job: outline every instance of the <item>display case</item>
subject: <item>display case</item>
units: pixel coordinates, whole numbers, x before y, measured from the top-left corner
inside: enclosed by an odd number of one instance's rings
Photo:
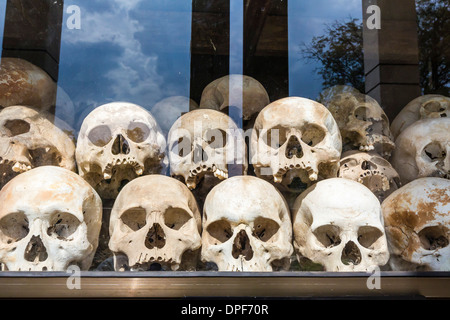
[[[318,1],[256,0],[92,1],[0,0],[0,37],[2,44],[0,71],[0,298],[221,298],[401,297],[450,298],[450,186],[449,9],[447,0],[322,0]]]

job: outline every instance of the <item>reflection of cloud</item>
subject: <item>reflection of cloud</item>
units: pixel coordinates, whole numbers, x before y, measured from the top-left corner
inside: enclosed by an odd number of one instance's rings
[[[162,90],[160,86],[162,78],[157,71],[158,56],[154,55],[147,55],[143,53],[140,41],[136,39],[135,35],[144,30],[139,21],[130,18],[130,11],[136,9],[141,0],[116,0],[108,6],[98,11],[94,11],[91,7],[87,8],[81,7],[82,19],[82,28],[78,30],[68,30],[63,40],[68,44],[79,45],[85,44],[100,45],[105,42],[119,47],[122,52],[112,60],[117,63],[103,75],[108,81],[108,97],[112,100],[130,100],[135,97],[150,105],[162,98]],[[138,103],[141,101],[129,101]]]

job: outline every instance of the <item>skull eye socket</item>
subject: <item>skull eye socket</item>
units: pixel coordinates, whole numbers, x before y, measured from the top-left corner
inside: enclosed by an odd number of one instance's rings
[[[329,224],[331,225],[324,225],[317,228],[313,231],[313,233],[321,244],[325,247],[329,248],[334,247],[340,244],[341,242],[340,235],[339,237],[340,232],[340,228],[336,226]]]
[[[127,131],[127,135],[133,142],[137,143],[141,143],[145,141],[148,137],[150,134],[150,130],[148,126],[143,123],[136,122],[132,122],[128,127]]]
[[[232,237],[233,233],[231,226],[229,222],[222,219],[222,220],[215,221],[208,225],[207,229],[206,229],[209,234],[214,238],[223,243],[227,241]]]
[[[446,155],[446,151],[441,147],[439,143],[435,142],[432,142],[425,147],[422,152],[423,156],[433,162],[437,161],[441,161],[445,159]]]
[[[287,129],[279,126],[276,126],[266,131],[266,132],[263,136],[263,140],[266,145],[272,148],[277,149],[279,148],[286,143],[287,139]]]
[[[363,121],[367,121],[367,117],[369,113],[369,109],[368,108],[364,106],[360,106],[354,111],[354,115],[356,119]]]
[[[176,141],[172,144],[171,151],[172,154],[175,154],[181,157],[185,157],[189,155],[191,152],[191,140],[190,138],[186,136],[182,136]]]
[[[16,120],[10,120],[6,121],[4,125],[7,130],[8,128],[8,136],[11,137],[26,133],[30,131],[30,124],[27,122],[23,120],[19,119],[14,119]]]
[[[11,213],[7,215],[0,220],[0,235],[2,238],[7,237],[1,241],[4,243],[8,243],[16,242],[26,237],[29,232],[29,223],[27,218],[24,213],[20,212],[14,212],[16,213]]]
[[[256,219],[255,219],[254,223],[253,232],[253,236],[264,242],[268,241],[269,240],[277,233],[279,229],[279,225],[274,220],[260,217]]]
[[[449,245],[448,233],[448,229],[443,226],[431,226],[425,228],[421,230],[418,234],[422,247],[427,250],[434,250],[446,247]]]
[[[346,158],[348,159],[345,159],[340,162],[340,166],[345,168],[354,167],[358,165],[358,161],[356,159],[350,158]]]
[[[120,219],[124,225],[128,227],[133,231],[137,231],[139,230],[146,225],[146,212],[144,208],[137,207],[135,208],[131,208],[127,210],[121,215]]]
[[[369,226],[363,226],[358,229],[358,242],[364,247],[369,249],[373,249],[373,245],[375,244],[378,239],[382,237],[383,233],[377,228]]]
[[[105,125],[101,125],[94,128],[90,131],[88,135],[88,139],[95,145],[99,147],[102,147],[106,145],[111,141],[112,137],[111,131],[110,131],[109,127]]]
[[[77,229],[81,222],[79,221],[77,217],[72,214],[65,212],[54,212],[50,220],[50,226],[47,230],[47,234],[50,236],[55,237],[62,240],[68,239]]]
[[[447,109],[437,101],[429,101],[423,105],[423,109],[429,113],[433,113],[445,111]]]
[[[211,148],[215,149],[216,148],[223,148],[226,146],[227,142],[227,135],[225,131],[221,129],[210,129],[205,132],[204,140],[205,138],[205,140]]]
[[[191,217],[188,212],[187,213],[184,209],[178,208],[170,208],[165,212],[164,217],[164,222],[166,226],[172,229],[177,230],[178,230],[184,226],[191,218]]]
[[[316,125],[312,124],[308,124],[303,127],[302,128],[302,136],[301,138],[304,143],[312,147],[313,147],[322,141],[325,137],[326,133],[324,129]]]
[[[371,159],[370,157],[370,161],[377,165],[384,167],[391,167],[391,164],[386,160],[380,157],[372,157]]]

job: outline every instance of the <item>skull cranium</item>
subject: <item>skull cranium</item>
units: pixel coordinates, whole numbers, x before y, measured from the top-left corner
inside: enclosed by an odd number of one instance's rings
[[[168,161],[165,153],[166,141],[157,123],[150,112],[135,104],[123,102],[114,102],[97,107],[83,121],[79,134],[76,149],[76,157],[79,174],[95,188],[102,198],[109,199],[115,198],[124,185],[138,176],[155,173],[162,174],[166,172]]]
[[[0,188],[6,184],[11,179],[21,173],[36,167],[47,165],[59,166],[72,171],[76,171],[75,156],[75,146],[72,129],[67,124],[46,112],[23,106],[11,106],[4,109],[0,112]]]
[[[327,271],[368,271],[374,267],[383,266],[388,262],[389,254],[380,203],[373,193],[362,184],[352,180],[341,178],[330,178],[316,183],[301,194],[295,201],[293,212],[294,247],[301,265],[305,259],[321,265]]]
[[[256,119],[251,138],[251,159],[257,176],[266,179],[273,179],[274,183],[281,184],[285,191],[295,192],[310,185],[318,180],[337,176],[342,145],[340,133],[337,125],[330,112],[322,105],[312,100],[296,97],[290,97],[275,101],[264,108]]]
[[[162,175],[147,175],[133,180],[122,189],[115,202],[110,216],[110,237],[109,246],[115,257],[115,269],[148,270],[162,269],[167,270],[191,270],[196,268],[198,251],[201,245],[201,216],[195,199],[187,187],[178,180]]]
[[[202,250],[202,261],[215,263],[219,271],[268,271],[288,269],[290,265],[290,257],[293,252],[292,243],[292,228],[289,209],[284,199],[276,188],[268,182],[253,176],[236,176],[228,179],[215,186],[208,195],[205,202],[203,214]]]
[[[88,183],[75,173],[66,169],[54,166],[42,166],[21,174],[10,181],[0,192],[0,258],[0,262],[5,264],[6,268],[11,271],[65,271],[70,265],[76,265],[83,270],[88,270],[91,265],[98,244],[98,240],[102,219],[102,203],[100,197]]]
[[[450,271],[450,192],[450,181],[446,179],[433,177],[425,177],[414,180],[391,194],[382,204],[382,208],[384,217],[387,236],[391,253],[390,265],[393,270],[408,271],[430,270],[439,271]]]

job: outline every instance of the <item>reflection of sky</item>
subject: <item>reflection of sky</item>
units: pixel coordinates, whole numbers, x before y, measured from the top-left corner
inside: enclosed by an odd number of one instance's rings
[[[64,1],[65,8],[72,4],[79,5],[81,14],[81,29],[68,29],[64,23],[62,34],[60,71],[58,84],[72,101],[76,110],[75,128],[79,128],[84,117],[95,107],[105,103],[116,101],[129,101],[149,109],[159,101],[170,96],[189,96],[191,9],[190,1],[182,0],[163,1],[121,0],[108,1],[93,0],[88,2]],[[64,21],[71,15],[65,12]],[[188,111],[187,104],[183,111]]]
[[[150,110],[158,102],[170,96],[189,96],[190,82],[191,0],[110,0],[92,0],[88,1],[66,0],[64,4],[64,12],[60,60],[58,102],[59,114],[78,129],[87,113],[97,106],[114,101],[129,101],[140,105]],[[318,65],[302,59],[301,44],[310,42],[313,37],[322,34],[326,24],[351,17],[360,19],[362,14],[361,0],[317,0],[313,1],[301,0],[297,1],[291,0],[288,5],[289,23],[289,94],[315,99],[322,90],[322,79],[314,70]],[[81,8],[81,30],[69,30],[65,24],[70,15],[65,9],[74,4]],[[243,53],[237,54],[231,52],[230,63],[230,73],[243,67],[237,61]],[[6,0],[0,0],[0,38],[2,35]],[[232,27],[230,32],[238,32],[243,21],[239,21],[238,25]],[[230,13],[232,17],[242,17],[241,9]],[[180,114],[189,110],[188,104],[180,106]],[[231,11],[242,0],[232,0]],[[230,45],[230,49],[237,48],[238,44]]]
[[[3,43],[4,21],[5,17],[6,5],[6,0],[0,0],[0,42]],[[1,60],[1,56],[0,58]]]
[[[322,90],[322,80],[319,76],[314,69],[321,66],[304,60],[301,52],[302,44],[309,44],[313,37],[322,35],[326,25],[336,21],[340,21],[345,20],[350,17],[360,19],[362,19],[362,11],[361,0],[320,0],[310,1],[302,0],[300,1],[289,1],[288,7],[289,49],[289,94],[292,96],[299,96],[312,99],[316,99],[319,94]]]

